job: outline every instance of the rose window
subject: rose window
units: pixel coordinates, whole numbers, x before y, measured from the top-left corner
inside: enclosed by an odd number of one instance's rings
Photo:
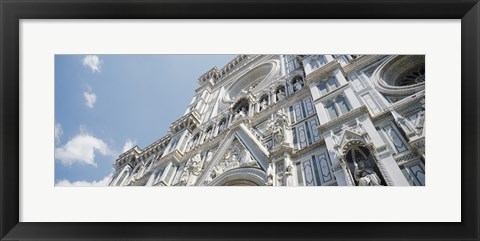
[[[406,86],[425,82],[425,69],[423,68],[416,70],[410,72],[401,78],[398,83],[398,86]]]

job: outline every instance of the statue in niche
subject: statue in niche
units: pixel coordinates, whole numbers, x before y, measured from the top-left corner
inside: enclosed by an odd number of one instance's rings
[[[363,161],[358,163],[354,163],[355,167],[354,174],[355,179],[358,183],[359,186],[381,186],[381,181],[379,177],[372,168],[367,168],[365,167],[365,163]]]
[[[198,153],[187,163],[183,169],[183,171],[182,175],[180,179],[180,183],[183,183],[187,185],[194,185],[194,184],[202,169],[202,166],[200,153]]]
[[[235,116],[235,118],[233,119],[238,120],[236,119],[242,118],[246,116],[246,111],[247,111],[245,107],[246,106],[241,107],[240,109]]]
[[[285,180],[286,186],[294,186],[294,181],[293,174],[294,166],[290,158],[286,158],[285,160],[286,164],[286,170],[284,174],[285,176]]]
[[[301,90],[303,86],[303,81],[300,79],[298,79],[294,84],[294,90],[297,91]]]
[[[192,161],[190,165],[187,169],[189,175],[187,185],[194,185],[202,169],[201,157],[200,153],[197,153],[192,159]]]
[[[181,177],[180,182],[181,183],[187,184],[190,174],[190,173],[188,169],[188,165],[185,165],[184,169],[183,167],[183,172]]]
[[[277,95],[277,101],[281,101],[281,100],[285,99],[285,94],[283,88],[280,88],[277,92],[276,97]]]
[[[422,132],[424,127],[425,117],[425,112],[426,111],[422,110],[418,113],[418,116],[415,124],[416,132],[419,135],[421,135]]]
[[[206,137],[205,140],[207,140],[211,139],[212,135],[212,128],[208,128],[206,133]]]
[[[223,131],[225,128],[226,121],[223,119],[222,119],[219,125],[219,132]]]
[[[270,163],[267,169],[267,181],[266,185],[268,186],[272,186],[273,184],[274,173],[273,172],[273,165],[274,164]]]
[[[288,118],[286,114],[284,114],[282,110],[278,110],[272,117],[272,118],[267,124],[267,129],[272,135],[276,143],[281,143],[285,138],[285,129],[287,124],[288,126]]]
[[[268,104],[266,98],[263,98],[261,102],[260,107],[261,107],[260,110],[265,110],[266,109]]]

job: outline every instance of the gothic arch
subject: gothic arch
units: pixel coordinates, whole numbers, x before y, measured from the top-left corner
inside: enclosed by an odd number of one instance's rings
[[[232,108],[232,110],[234,114],[239,113],[243,109],[245,113],[243,113],[248,115],[248,114],[250,107],[250,102],[248,98],[244,97],[235,102],[235,103]]]
[[[381,184],[385,186],[386,182],[384,176],[384,175],[379,168],[376,161],[374,156],[371,152],[366,146],[360,144],[358,145],[353,145],[349,147],[344,156],[344,157],[348,171],[353,178],[355,185],[359,185],[357,178],[355,178],[355,172],[358,166],[362,166],[358,169],[365,170],[363,169],[373,170],[381,180]]]
[[[227,171],[216,178],[208,185],[213,186],[236,186],[240,185],[245,186],[245,185],[250,186],[264,186],[267,180],[267,176],[265,172],[259,169],[255,168],[238,168]]]

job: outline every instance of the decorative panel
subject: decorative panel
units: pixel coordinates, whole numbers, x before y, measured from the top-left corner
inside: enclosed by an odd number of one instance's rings
[[[422,186],[425,186],[425,172],[421,165],[418,162],[418,164],[410,166],[409,169],[410,169],[412,174],[417,182]]]
[[[367,93],[361,96],[364,101],[367,105],[367,106],[371,111],[375,115],[381,112],[381,111],[377,104],[373,98],[370,93]]]
[[[312,142],[314,143],[320,140],[321,138],[320,134],[318,130],[318,120],[315,116],[315,118],[309,120],[309,122],[311,130]]]
[[[312,103],[312,99],[310,98],[306,98],[304,101],[305,105],[306,113],[307,116],[311,116],[311,115],[315,114],[315,109]]]
[[[383,128],[383,129],[389,138],[395,148],[397,153],[401,153],[408,150],[404,143],[395,129],[390,125]]]
[[[297,135],[298,133],[297,139],[299,146],[300,149],[302,149],[308,146],[307,134],[304,125],[301,125],[296,128],[297,130]]]
[[[357,90],[361,90],[365,88],[364,84],[362,82],[357,75],[354,75],[349,78],[352,80],[352,81],[354,85]]]
[[[304,117],[302,111],[301,103],[298,103],[294,105],[294,109],[295,117],[296,122],[297,122],[301,121]]]
[[[307,160],[302,163],[305,177],[305,185],[308,186],[316,186],[314,174],[312,164],[310,160]]]
[[[319,165],[320,173],[320,179],[322,183],[322,184],[328,182],[332,181],[333,178],[331,172],[331,162],[330,164],[328,158],[325,153],[322,154],[317,156],[317,161]]]

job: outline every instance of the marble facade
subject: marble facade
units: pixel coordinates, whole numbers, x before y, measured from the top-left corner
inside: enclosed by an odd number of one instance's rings
[[[115,172],[108,186],[425,186],[425,57],[420,55],[399,56],[394,55],[240,55],[220,69],[214,67],[198,78],[198,85],[193,98],[184,115],[170,125],[168,134],[143,149],[136,146],[120,155],[114,163]]]

